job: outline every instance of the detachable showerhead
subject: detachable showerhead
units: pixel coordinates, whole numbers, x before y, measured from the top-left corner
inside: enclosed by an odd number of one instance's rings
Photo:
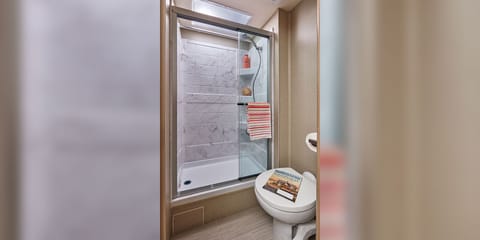
[[[251,84],[252,88],[252,97],[254,102],[256,101],[255,96],[255,84],[262,65],[262,57],[261,50],[262,52],[262,47],[257,46],[257,45],[253,38],[246,33],[242,33],[241,32],[240,37],[249,41],[255,48],[258,55],[258,57],[259,61],[257,70],[253,78],[253,80]]]
[[[258,50],[262,50],[262,48],[257,46],[257,45],[251,36],[250,36],[246,33],[242,33],[241,36],[242,38],[246,39],[250,42],[251,42],[254,47]]]

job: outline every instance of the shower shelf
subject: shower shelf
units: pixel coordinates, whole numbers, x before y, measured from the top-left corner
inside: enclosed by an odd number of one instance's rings
[[[251,96],[239,96],[237,105],[248,105],[248,102],[253,102],[253,97]]]
[[[242,77],[252,77],[255,73],[256,70],[252,68],[247,68],[249,69],[240,69],[239,71],[239,75]]]

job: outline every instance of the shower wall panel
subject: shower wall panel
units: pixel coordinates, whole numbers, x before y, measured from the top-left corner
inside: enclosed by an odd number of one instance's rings
[[[238,155],[238,114],[237,97],[238,91],[236,49],[219,45],[186,39],[183,39],[183,52],[181,56],[181,66],[179,70],[182,77],[184,102],[183,116],[183,126],[178,126],[183,132],[183,146],[185,150],[184,161],[190,162],[234,155]]]

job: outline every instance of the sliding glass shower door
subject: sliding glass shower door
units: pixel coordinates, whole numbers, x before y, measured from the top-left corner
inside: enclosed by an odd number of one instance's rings
[[[173,14],[177,11],[170,28],[176,31],[170,37],[173,44],[170,55],[177,62],[171,68],[171,108],[172,120],[171,137],[173,198],[180,197],[238,183],[246,178],[255,176],[271,167],[270,138],[252,140],[248,131],[247,112],[248,102],[270,102],[270,43],[269,32],[240,25],[233,27],[227,27],[232,23],[217,19],[218,22],[203,19],[202,15],[182,9],[174,8]],[[249,34],[239,33],[242,27],[252,30]],[[255,30],[263,34],[254,34]]]
[[[270,138],[264,138],[253,140],[253,136],[248,130],[249,121],[248,120],[248,102],[261,103],[266,103],[265,106],[270,105],[270,42],[268,38],[240,32],[238,34],[238,59],[239,109],[238,113],[239,117],[239,175],[240,179],[257,175],[269,168],[270,150]],[[271,120],[270,127],[263,125],[266,129],[271,131]]]

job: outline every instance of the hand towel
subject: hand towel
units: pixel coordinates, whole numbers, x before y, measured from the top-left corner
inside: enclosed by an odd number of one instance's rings
[[[270,104],[267,102],[249,102],[247,108],[247,131],[250,136],[250,140],[255,140],[268,138],[272,138],[271,123],[271,113]]]

